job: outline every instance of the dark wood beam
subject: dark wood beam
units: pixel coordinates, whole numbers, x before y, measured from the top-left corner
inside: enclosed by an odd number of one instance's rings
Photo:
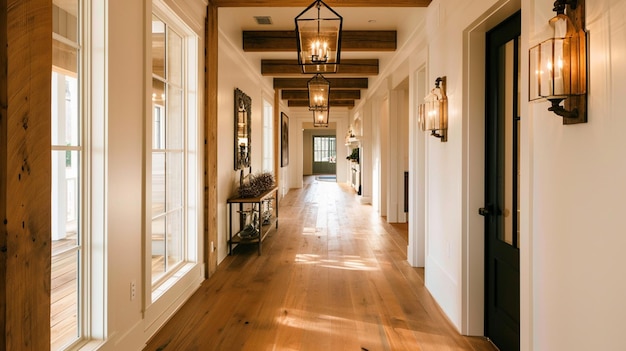
[[[347,107],[351,108],[355,106],[355,104],[354,100],[331,100],[330,103],[331,108],[336,107]],[[291,107],[308,107],[308,101],[306,100],[289,100],[288,102],[288,106]]]
[[[397,31],[389,30],[391,31],[342,31],[341,50],[346,52],[363,51],[395,51],[397,47]],[[248,52],[295,52],[297,49],[296,35],[295,31],[243,31],[243,51]]]
[[[325,77],[330,82],[331,92],[333,88],[334,89],[368,89],[368,78],[331,78]],[[273,85],[274,89],[307,89],[307,83],[310,78],[274,78]]]
[[[52,162],[50,149],[51,143],[51,122],[52,22],[52,2],[48,0],[28,0],[12,1],[0,0],[0,107],[0,321],[0,350],[43,351],[50,350],[51,256],[51,192]]]
[[[362,76],[377,75],[379,72],[379,59],[342,59],[338,69],[337,74],[348,75],[357,75]],[[296,60],[261,60],[261,71],[262,75],[271,76],[276,76],[301,75],[302,73],[301,67]]]
[[[361,98],[361,90],[330,90],[330,100],[352,100]],[[282,100],[303,100],[308,101],[308,90],[282,90],[281,95]]]
[[[296,6],[307,7],[313,0],[209,0],[210,3],[217,7],[294,7]],[[376,5],[370,0],[326,0],[323,2],[332,7],[371,7]],[[393,7],[426,7],[430,4],[431,0],[389,0],[378,6]]]

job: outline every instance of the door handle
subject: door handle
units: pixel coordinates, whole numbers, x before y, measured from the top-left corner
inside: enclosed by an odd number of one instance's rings
[[[490,212],[489,208],[485,207],[481,207],[483,208],[479,208],[478,213],[482,216],[486,216],[490,214]]]

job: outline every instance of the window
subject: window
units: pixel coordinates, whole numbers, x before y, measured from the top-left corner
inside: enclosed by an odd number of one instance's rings
[[[316,136],[313,138],[314,148],[314,162],[321,162],[336,163],[336,136]]]
[[[274,129],[273,106],[267,101],[263,99],[263,170],[273,172],[274,168]]]
[[[152,286],[152,301],[157,299],[172,286],[171,282],[181,276],[176,273],[188,267],[187,263],[197,261],[198,219],[198,166],[198,147],[197,143],[199,127],[197,117],[197,38],[183,25],[174,18],[167,17],[167,11],[154,11],[152,18],[152,88],[151,99],[152,103],[149,140],[151,155],[149,160],[148,203],[147,213],[149,217],[147,237],[150,260],[149,265],[149,280]]]
[[[55,1],[53,3],[53,44],[51,118],[52,136],[52,180],[52,212],[51,303],[51,350],[60,350],[80,340],[84,312],[80,305],[84,278],[79,274],[83,269],[84,255],[83,248],[84,224],[82,207],[83,199],[83,183],[84,145],[82,136],[83,120],[80,95],[82,80],[79,62],[82,54],[81,48],[79,0]]]

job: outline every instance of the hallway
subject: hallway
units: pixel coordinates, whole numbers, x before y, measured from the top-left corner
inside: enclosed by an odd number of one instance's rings
[[[204,283],[193,296],[147,344],[146,351],[167,350],[357,350],[488,351],[495,350],[482,338],[460,336],[449,323],[424,287],[423,270],[410,267],[406,261],[406,240],[394,227],[384,222],[370,206],[361,205],[349,185],[322,181],[309,177],[303,189],[292,189],[280,204],[279,229],[271,233],[264,243],[262,256],[257,255],[256,247],[241,247],[223,261],[212,278]]]

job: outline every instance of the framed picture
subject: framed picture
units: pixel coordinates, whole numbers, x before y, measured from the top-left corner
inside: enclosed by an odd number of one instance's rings
[[[237,88],[234,93],[234,104],[235,124],[234,128],[235,132],[234,139],[234,169],[237,170],[250,167],[250,158],[251,152],[250,148],[251,144],[251,98]]]
[[[281,167],[286,167],[289,163],[289,118],[286,114],[281,112]]]

